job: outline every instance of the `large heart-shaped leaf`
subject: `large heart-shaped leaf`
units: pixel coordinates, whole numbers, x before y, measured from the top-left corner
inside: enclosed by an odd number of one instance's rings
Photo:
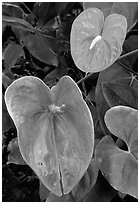
[[[135,25],[138,20],[138,2],[84,2],[83,5],[85,11],[86,9],[96,7],[102,11],[105,17],[105,18],[109,15],[113,13],[115,13],[123,15],[126,17],[128,25],[128,30],[129,32],[134,25]]]
[[[71,53],[74,61],[77,67],[81,70],[85,72],[97,72],[101,71],[105,69],[115,62],[120,55],[122,51],[122,46],[125,39],[127,28],[127,23],[126,19],[123,15],[115,14],[109,15],[104,21],[104,17],[102,11],[96,8],[91,8],[84,11],[74,20],[71,31],[71,35],[70,39],[71,45]]]
[[[8,111],[16,126],[18,131],[18,138],[20,150],[23,157],[26,162],[36,173],[43,184],[51,191],[58,196],[69,193],[82,177],[89,165],[92,157],[94,145],[94,131],[92,117],[88,107],[82,97],[82,94],[76,83],[68,76],[62,77],[56,86],[55,86],[50,89],[38,78],[30,76],[26,76],[14,81],[7,89],[5,95],[5,99]]]
[[[105,119],[106,124],[108,128],[112,133],[125,142],[128,148],[128,151],[123,151],[125,150],[120,149],[110,136],[105,136],[96,147],[95,154],[99,167],[105,177],[112,186],[117,190],[123,193],[129,194],[137,198],[138,194],[138,111],[132,108],[125,106],[117,106],[110,109],[106,112]]]

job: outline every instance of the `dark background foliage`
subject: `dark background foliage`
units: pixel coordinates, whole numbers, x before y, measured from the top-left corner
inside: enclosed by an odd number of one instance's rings
[[[123,194],[115,190],[104,177],[98,168],[94,157],[87,171],[79,183],[70,194],[63,196],[59,198],[48,191],[40,182],[35,174],[23,160],[20,154],[17,141],[17,132],[12,120],[9,115],[5,106],[4,95],[6,88],[15,80],[23,76],[36,76],[43,80],[50,88],[56,84],[62,76],[67,75],[71,76],[78,84],[89,107],[92,115],[95,126],[95,147],[105,134],[110,134],[114,138],[107,128],[103,120],[105,112],[112,106],[121,104],[137,109],[137,97],[138,89],[137,85],[138,57],[137,53],[116,61],[112,66],[100,73],[96,73],[89,75],[83,80],[85,74],[76,67],[71,56],[70,49],[70,33],[72,24],[74,20],[83,10],[83,3],[69,2],[64,2],[24,3],[20,2],[7,4],[3,3],[2,45],[3,53],[2,86],[2,114],[3,142],[2,146],[3,154],[2,175],[3,179],[2,188],[3,186],[2,198],[4,202],[25,202],[50,201],[57,201],[62,202],[67,201],[106,202],[110,201],[121,202],[136,201],[138,200],[128,195]],[[138,46],[138,26],[135,6],[134,8],[135,13],[129,19],[130,26],[123,47],[123,54],[136,50]],[[125,144],[121,145],[122,150],[126,148]],[[126,13],[129,17],[129,7]],[[129,90],[126,88],[129,84]],[[88,5],[84,4],[84,8]],[[121,88],[121,92],[118,92]]]

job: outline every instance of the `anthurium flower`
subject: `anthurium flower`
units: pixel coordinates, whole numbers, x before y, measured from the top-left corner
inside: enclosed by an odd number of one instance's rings
[[[81,70],[85,72],[97,72],[101,71],[105,69],[115,62],[120,55],[122,51],[122,46],[126,36],[127,28],[127,22],[126,18],[122,15],[118,14],[110,14],[105,20],[102,11],[97,8],[89,8],[81,13],[74,21],[72,26],[71,33],[70,41],[71,45],[71,54],[74,61],[77,67]]]
[[[42,182],[50,191],[59,196],[69,193],[82,177],[87,169],[90,163],[92,157],[94,145],[94,128],[91,114],[88,107],[82,97],[81,92],[77,85],[69,76],[65,76],[60,79],[56,86],[55,86],[50,89],[44,82],[37,78],[32,76],[25,76],[13,82],[6,90],[5,97],[6,104],[8,111],[14,122],[18,132],[18,141],[20,150],[23,157],[26,162],[34,171]]]

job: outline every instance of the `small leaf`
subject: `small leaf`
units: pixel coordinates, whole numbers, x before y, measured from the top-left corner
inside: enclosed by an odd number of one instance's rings
[[[3,132],[8,131],[11,127],[15,127],[13,122],[7,110],[4,98],[4,96],[2,93],[2,130]]]
[[[137,109],[138,107],[138,97],[136,92],[132,87],[124,85],[119,83],[111,82],[105,82],[101,84],[104,96],[104,97],[109,105],[111,107],[115,106],[120,105],[128,106]]]
[[[7,88],[13,81],[12,79],[8,77],[5,73],[2,73],[2,84],[6,90]]]
[[[90,164],[87,170],[82,178],[72,191],[73,197],[74,195],[74,200],[77,202],[81,202],[88,194],[91,190],[95,184],[97,179],[98,173],[99,170],[95,159],[92,159]]]
[[[95,8],[91,8],[82,12],[74,21],[72,26],[70,39],[71,47],[71,54],[74,61],[77,67],[81,70],[85,72],[92,72],[92,73],[101,71],[113,64],[120,55],[122,51],[122,46],[125,39],[127,28],[127,23],[126,19],[123,15],[115,14],[109,15],[104,21],[104,16],[101,10]]]
[[[117,190],[123,193],[128,194],[137,198],[138,194],[138,157],[138,111],[132,108],[124,106],[117,106],[110,109],[106,112],[105,119],[106,124],[109,130],[115,135],[126,143],[128,147],[128,151],[121,150],[116,144],[110,136],[105,136],[96,147],[95,154],[99,167],[105,177],[112,186]]]
[[[45,187],[47,186],[44,186],[42,182],[40,182],[39,189],[39,193],[41,201],[42,202],[44,202],[48,197],[50,193],[50,191]]]
[[[23,44],[27,47],[29,51],[34,57],[47,64],[51,65],[58,66],[58,60],[56,52],[57,50],[57,45],[54,38],[37,33],[33,34],[27,34],[27,32],[24,36],[24,33],[21,37],[21,41],[23,41]]]
[[[60,197],[59,197],[52,193],[51,192],[46,201],[47,202],[74,202],[74,200],[72,196],[71,197],[71,193],[64,195],[63,195]]]
[[[11,153],[8,154],[8,159],[7,164],[13,163],[19,165],[27,165],[27,164],[23,158],[20,152],[18,143],[18,139],[16,138],[13,139],[9,142],[7,150],[9,150],[7,151]]]
[[[99,171],[97,180],[95,184],[84,200],[84,202],[110,202],[114,197],[117,193],[115,189],[110,185],[101,173],[100,171]]]
[[[12,68],[20,57],[25,57],[24,51],[22,47],[20,45],[12,43],[9,43],[7,47],[5,49],[3,55],[4,62],[5,68],[5,72],[10,68]]]

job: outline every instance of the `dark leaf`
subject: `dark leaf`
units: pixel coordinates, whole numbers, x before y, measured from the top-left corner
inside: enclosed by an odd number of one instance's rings
[[[13,163],[19,165],[27,165],[27,164],[24,160],[20,152],[18,143],[18,139],[17,138],[13,138],[15,139],[12,139],[8,145],[7,151],[8,151],[10,152],[8,156],[8,159],[7,164]]]
[[[52,193],[51,192],[46,201],[47,202],[74,202],[73,195],[72,197],[71,193],[64,195],[63,195],[60,197],[57,196]]]
[[[138,35],[131,35],[129,38],[124,41],[123,48],[123,54],[128,53],[137,49],[138,49]],[[134,69],[135,62],[138,60],[138,53],[134,53],[136,54],[131,55],[121,59],[121,60],[118,61],[121,63],[130,69]]]
[[[138,96],[138,81],[136,76],[132,76],[134,75],[132,73],[131,76],[124,78],[121,79],[121,78],[117,80],[113,80],[112,83],[119,83],[130,87],[134,89]]]
[[[138,194],[138,111],[132,108],[124,106],[115,106],[106,112],[105,119],[106,124],[109,130],[120,139],[124,141],[127,145],[129,151],[125,151],[120,149],[110,136],[105,136],[96,147],[95,154],[99,167],[105,177],[112,186],[117,190],[123,193],[129,194],[137,198]]]
[[[11,127],[15,127],[13,122],[7,110],[4,99],[4,95],[2,95],[2,130],[3,132],[8,131]]]
[[[29,51],[34,57],[47,64],[51,65],[58,66],[58,60],[56,52],[57,50],[57,45],[54,38],[37,33],[33,34],[26,33],[24,36],[24,33],[21,37],[21,39],[26,47],[27,47]]]
[[[105,82],[101,84],[104,97],[109,105],[111,107],[115,106],[120,105],[128,106],[137,109],[138,107],[138,97],[136,92],[132,87],[128,86],[127,86],[123,84],[112,82]]]
[[[41,201],[41,202],[45,201],[48,197],[50,193],[50,191],[43,185],[41,181],[40,182],[39,189],[39,193]]]
[[[59,80],[62,76],[66,75],[68,71],[67,66],[67,65],[63,56],[62,55],[59,59],[59,67],[56,67],[53,71],[46,75],[44,79],[43,80],[47,86],[48,85],[51,89],[52,86],[56,85]]]
[[[84,200],[84,202],[110,202],[114,197],[117,193],[115,189],[112,188],[112,187],[106,180],[103,176],[100,171],[99,172],[96,184],[93,187]]]
[[[3,56],[5,68],[5,72],[8,71],[9,68],[12,68],[20,57],[25,57],[24,51],[22,47],[20,45],[12,43],[10,43],[5,49],[3,53]]]
[[[97,110],[98,116],[100,123],[100,125],[104,134],[111,134],[106,127],[105,123],[104,122],[104,117],[105,113],[110,107],[106,101],[103,94],[101,84],[103,82],[110,82],[114,81],[121,80],[121,82],[127,85],[130,85],[131,81],[132,78],[130,73],[126,70],[118,63],[117,62],[105,70],[101,72],[100,73],[98,79],[95,93],[95,97]],[[132,88],[136,86],[136,84],[135,80],[133,84],[132,82]]]
[[[10,2],[8,3],[4,2],[2,5],[2,14],[10,17],[15,17],[23,19],[25,14],[24,15],[24,11],[17,5],[11,4]]]
[[[44,26],[47,22],[61,13],[65,8],[67,4],[67,2],[39,2],[35,3],[33,10],[34,15],[35,14],[38,19],[38,26],[40,27]]]
[[[103,13],[105,18],[109,15],[113,13],[121,14],[122,15],[126,17],[128,25],[128,31],[132,30],[131,29],[136,23],[138,19],[138,2],[84,2],[83,5],[85,11],[88,8],[96,7],[100,9]]]
[[[14,81],[10,78],[3,72],[2,75],[2,85],[3,85],[5,89]]]
[[[23,30],[26,31],[34,33],[36,32],[36,29],[29,23],[23,19],[22,19],[15,17],[11,17],[4,15],[3,14],[2,19],[3,24],[9,25],[13,27],[14,28],[19,29],[23,31]]]
[[[97,179],[98,173],[99,170],[95,159],[92,159],[90,164],[88,168],[83,177],[77,185],[72,191],[72,195],[74,196],[74,200],[77,202],[79,202],[83,200],[88,194],[91,190],[95,184]]]

